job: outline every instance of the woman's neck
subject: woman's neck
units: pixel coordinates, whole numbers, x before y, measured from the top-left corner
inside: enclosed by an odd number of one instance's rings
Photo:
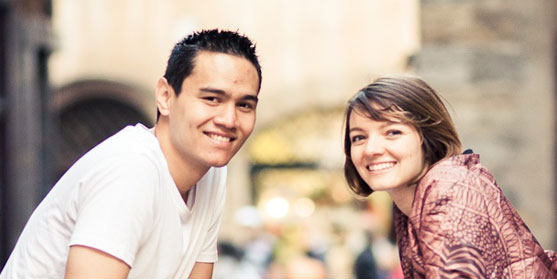
[[[414,195],[416,190],[417,184],[412,184],[414,185],[400,187],[393,190],[388,191],[393,201],[398,208],[403,213],[407,216],[409,216],[411,212],[414,198]]]

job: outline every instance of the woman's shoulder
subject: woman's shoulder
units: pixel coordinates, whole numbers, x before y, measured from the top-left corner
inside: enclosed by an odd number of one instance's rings
[[[434,164],[428,171],[424,177],[424,179],[427,177],[434,177],[448,173],[452,175],[457,174],[466,173],[481,166],[480,161],[480,156],[477,154],[471,153],[473,154],[462,154],[446,158]]]
[[[455,182],[473,180],[480,178],[487,179],[494,182],[492,174],[480,163],[480,155],[472,153],[470,154],[462,154],[444,159],[438,162],[431,167],[420,181],[420,184],[425,183],[442,181],[451,182]]]
[[[444,197],[448,195],[455,198],[461,197],[465,198],[465,193],[475,193],[479,195],[494,195],[500,191],[493,176],[480,162],[479,154],[463,154],[444,159],[433,166],[430,169],[420,181],[418,187],[421,196],[425,197],[433,194]]]

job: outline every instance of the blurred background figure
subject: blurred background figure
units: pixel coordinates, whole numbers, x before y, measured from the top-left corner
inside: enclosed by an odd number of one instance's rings
[[[445,1],[423,0],[307,0],[230,1],[156,0],[0,0],[0,267],[4,264],[31,212],[65,169],[90,148],[125,125],[140,122],[152,126],[155,117],[154,84],[163,73],[170,47],[185,34],[197,29],[221,28],[242,31],[256,42],[264,75],[255,131],[230,164],[227,200],[221,231],[221,261],[215,265],[215,276],[227,278],[290,277],[300,270],[290,260],[300,258],[316,268],[316,274],[330,278],[355,278],[354,266],[359,254],[364,251],[368,232],[373,236],[371,246],[380,277],[397,278],[398,258],[390,239],[392,205],[388,197],[375,193],[366,201],[356,200],[349,192],[343,178],[342,125],[343,107],[354,92],[378,76],[395,73],[420,75],[445,97],[464,145],[482,155],[482,161],[499,180],[499,184],[544,248],[556,250],[557,209],[555,139],[556,54],[557,0],[463,0]],[[260,218],[254,219],[238,214],[246,206]]]
[[[240,238],[235,244],[225,240],[220,241],[219,257],[222,255],[225,260],[224,262],[219,261],[215,266],[214,278],[265,278],[268,267],[271,261],[274,248],[275,238],[263,229],[263,222],[256,208],[252,206],[245,206],[236,210],[234,217],[235,221],[241,227],[237,233]]]
[[[288,265],[286,274],[286,278],[291,279],[323,279],[327,278],[326,270],[322,262],[314,258],[306,256],[299,256],[290,260]]]
[[[372,243],[371,236],[368,235],[366,245],[362,251],[358,255],[354,264],[354,276],[359,279],[372,279],[385,278],[386,275],[380,274],[376,263],[375,256],[373,253]]]

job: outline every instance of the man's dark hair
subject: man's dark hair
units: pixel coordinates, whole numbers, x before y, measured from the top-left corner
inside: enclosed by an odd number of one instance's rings
[[[249,38],[236,32],[213,29],[211,30],[204,30],[191,34],[175,45],[170,55],[164,76],[175,91],[176,95],[180,94],[183,81],[192,73],[194,66],[194,61],[199,51],[205,51],[223,53],[238,56],[246,59],[251,62],[256,69],[259,79],[258,91],[260,89],[262,77],[261,69],[256,52],[256,47]],[[159,117],[160,113],[157,109],[157,120]]]

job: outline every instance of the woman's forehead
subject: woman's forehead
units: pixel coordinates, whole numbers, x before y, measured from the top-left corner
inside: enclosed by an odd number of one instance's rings
[[[352,112],[362,117],[369,118],[376,121],[383,121],[395,123],[407,122],[404,112],[392,108],[392,106],[389,108],[385,108],[380,105],[376,104],[370,104],[369,108],[365,108],[361,106],[355,106]]]

